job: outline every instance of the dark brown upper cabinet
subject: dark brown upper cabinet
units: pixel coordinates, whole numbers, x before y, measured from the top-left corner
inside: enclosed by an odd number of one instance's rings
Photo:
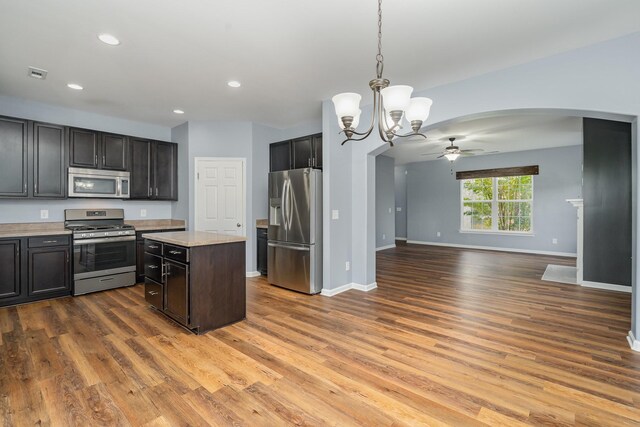
[[[0,196],[7,197],[28,197],[28,130],[29,124],[27,120],[5,117],[0,117]]]
[[[102,133],[101,136],[101,145],[100,143],[101,156],[100,169],[118,170],[127,171],[128,145],[128,137],[121,135]]]
[[[99,164],[99,141],[99,132],[90,130],[74,128],[70,128],[69,133],[69,164],[71,167],[90,168],[98,168]]]
[[[152,198],[159,200],[178,200],[177,179],[177,144],[161,142],[154,142],[152,147],[153,191]]]
[[[291,155],[291,146],[290,141],[285,141],[281,142],[275,143],[270,144],[270,172],[274,172],[288,170],[292,168]]]
[[[131,185],[131,198],[136,199],[178,200],[177,184],[177,144],[136,138],[131,138],[130,159]]]
[[[68,164],[72,167],[117,170],[127,170],[128,146],[128,137],[122,135],[118,135],[83,129],[71,128],[69,132],[70,136],[69,147],[70,160]]]
[[[285,141],[270,144],[270,172],[274,172],[293,169],[306,168],[322,168],[322,134],[316,134]]]
[[[312,167],[322,169],[322,162],[323,150],[322,151],[323,138],[321,132],[320,134],[313,135],[312,139],[313,155],[313,163]]]
[[[151,152],[152,142],[148,140],[139,138],[130,138],[130,145],[131,154],[130,161],[130,175],[131,185],[130,198],[135,199],[146,199],[152,197],[151,166]]]
[[[65,165],[67,140],[64,126],[34,122],[33,127],[33,197],[62,198],[66,197],[66,187],[67,177]]]
[[[291,141],[292,163],[293,164],[292,169],[295,169],[312,167],[313,150],[312,149],[312,136],[305,136],[307,137],[298,138]]]

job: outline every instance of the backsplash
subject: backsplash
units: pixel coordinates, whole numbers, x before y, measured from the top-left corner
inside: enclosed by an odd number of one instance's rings
[[[164,201],[147,201],[95,199],[38,200],[0,199],[0,223],[43,222],[64,221],[64,209],[118,208],[122,208],[125,212],[125,219],[170,219],[172,215],[172,202]],[[48,218],[41,219],[41,210],[48,210]],[[141,216],[141,210],[146,210],[146,217]]]

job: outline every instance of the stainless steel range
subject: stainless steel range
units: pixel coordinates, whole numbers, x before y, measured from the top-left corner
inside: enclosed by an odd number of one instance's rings
[[[136,277],[136,242],[135,230],[132,226],[124,224],[124,209],[96,209],[92,210],[78,209],[67,209],[65,213],[65,228],[73,231],[74,285],[73,295],[78,295],[126,286],[134,285]]]

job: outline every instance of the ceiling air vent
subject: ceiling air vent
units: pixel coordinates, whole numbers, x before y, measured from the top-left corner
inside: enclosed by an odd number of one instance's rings
[[[46,70],[33,67],[29,66],[31,67],[28,67],[28,76],[34,78],[38,79],[43,80],[45,79],[48,73],[48,71]]]

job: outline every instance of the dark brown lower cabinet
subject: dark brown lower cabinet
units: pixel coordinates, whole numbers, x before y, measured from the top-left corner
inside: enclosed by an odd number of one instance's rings
[[[69,257],[70,251],[68,246],[54,247],[29,248],[28,253],[28,261],[29,265],[28,272],[29,281],[28,288],[28,296],[34,296],[63,291],[64,292],[69,292],[71,283],[70,278]]]
[[[190,247],[164,243],[154,239],[146,239],[144,247],[159,246],[159,250],[154,248],[153,253],[145,252],[145,298],[148,303],[169,317],[197,334],[201,334],[211,330],[242,320],[246,317],[245,252],[245,242],[239,242]]]
[[[0,240],[0,305],[2,305],[2,301],[11,298],[19,297],[21,292],[21,242],[18,238],[14,240]]]
[[[165,299],[165,312],[178,321],[185,324],[189,324],[189,278],[188,276],[189,266],[168,260],[165,263],[166,288]]]
[[[71,247],[71,240],[68,235],[53,236],[27,237],[13,239],[0,239],[0,306],[7,306],[50,298],[71,295],[71,265],[70,261]]]

